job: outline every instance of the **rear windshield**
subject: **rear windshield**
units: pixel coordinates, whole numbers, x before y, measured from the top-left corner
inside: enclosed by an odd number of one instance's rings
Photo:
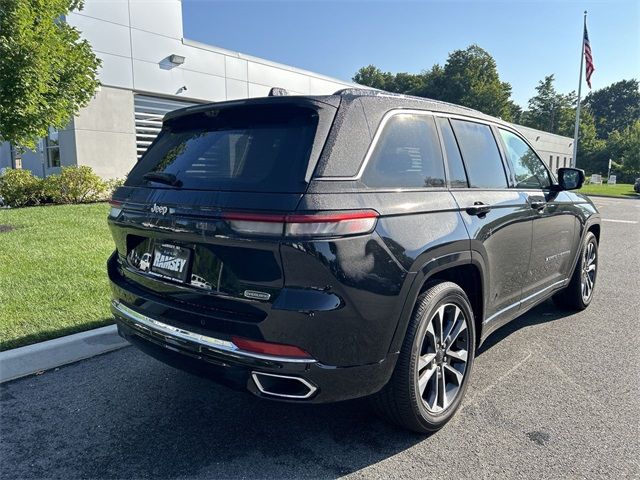
[[[303,192],[306,186],[305,177],[318,123],[318,112],[307,106],[279,105],[240,106],[208,111],[168,120],[158,137],[131,172],[125,184],[131,186],[152,186],[156,188],[182,188],[186,189],[273,192]],[[175,175],[178,187],[142,178],[150,172]]]

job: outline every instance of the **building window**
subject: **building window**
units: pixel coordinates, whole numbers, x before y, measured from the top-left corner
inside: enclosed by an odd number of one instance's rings
[[[50,128],[49,131],[49,135],[45,139],[45,153],[47,165],[47,168],[55,168],[61,166],[60,157],[60,150],[58,136],[58,131],[54,129]]]
[[[564,167],[565,167],[569,166],[567,164],[567,157],[564,157],[563,161]]]
[[[15,148],[13,145],[10,145],[10,150],[11,162],[12,168],[17,169],[22,169],[22,156],[20,150]]]

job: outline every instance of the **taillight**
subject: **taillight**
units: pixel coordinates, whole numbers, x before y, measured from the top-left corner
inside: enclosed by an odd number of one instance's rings
[[[309,353],[298,347],[290,345],[273,343],[253,340],[233,336],[231,340],[233,344],[237,346],[240,350],[255,353],[277,356],[303,358],[312,358]]]
[[[118,217],[122,210],[122,202],[111,199],[110,201],[109,199],[110,208],[111,206],[109,216],[113,218],[114,218]]]
[[[227,221],[232,229],[239,233],[254,235],[295,237],[328,237],[353,235],[369,233],[374,229],[378,215],[377,211],[369,210],[361,211],[337,212],[326,212],[315,214],[298,214],[284,215],[239,213],[229,213],[223,214],[222,218]]]

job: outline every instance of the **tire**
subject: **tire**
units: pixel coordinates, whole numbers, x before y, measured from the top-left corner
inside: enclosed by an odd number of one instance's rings
[[[592,232],[588,232],[583,243],[577,263],[569,284],[562,290],[553,296],[554,302],[560,307],[578,311],[586,309],[592,301],[597,277],[598,257],[598,244],[597,239]],[[585,296],[585,281],[588,292]]]
[[[393,374],[387,385],[370,399],[374,409],[380,416],[394,424],[419,433],[428,433],[438,430],[452,417],[462,401],[472,369],[475,353],[475,326],[472,308],[466,294],[457,284],[450,282],[440,282],[427,285],[427,289],[418,297]],[[449,340],[445,348],[440,347],[443,337]],[[445,389],[440,388],[444,379]]]

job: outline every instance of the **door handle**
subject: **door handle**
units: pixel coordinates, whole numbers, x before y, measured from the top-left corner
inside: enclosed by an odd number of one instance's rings
[[[486,215],[491,210],[491,206],[483,203],[484,202],[474,202],[473,206],[466,207],[467,214],[474,216],[482,217]]]
[[[532,201],[531,200],[530,205],[531,208],[539,211],[545,208],[547,204],[545,201]]]

